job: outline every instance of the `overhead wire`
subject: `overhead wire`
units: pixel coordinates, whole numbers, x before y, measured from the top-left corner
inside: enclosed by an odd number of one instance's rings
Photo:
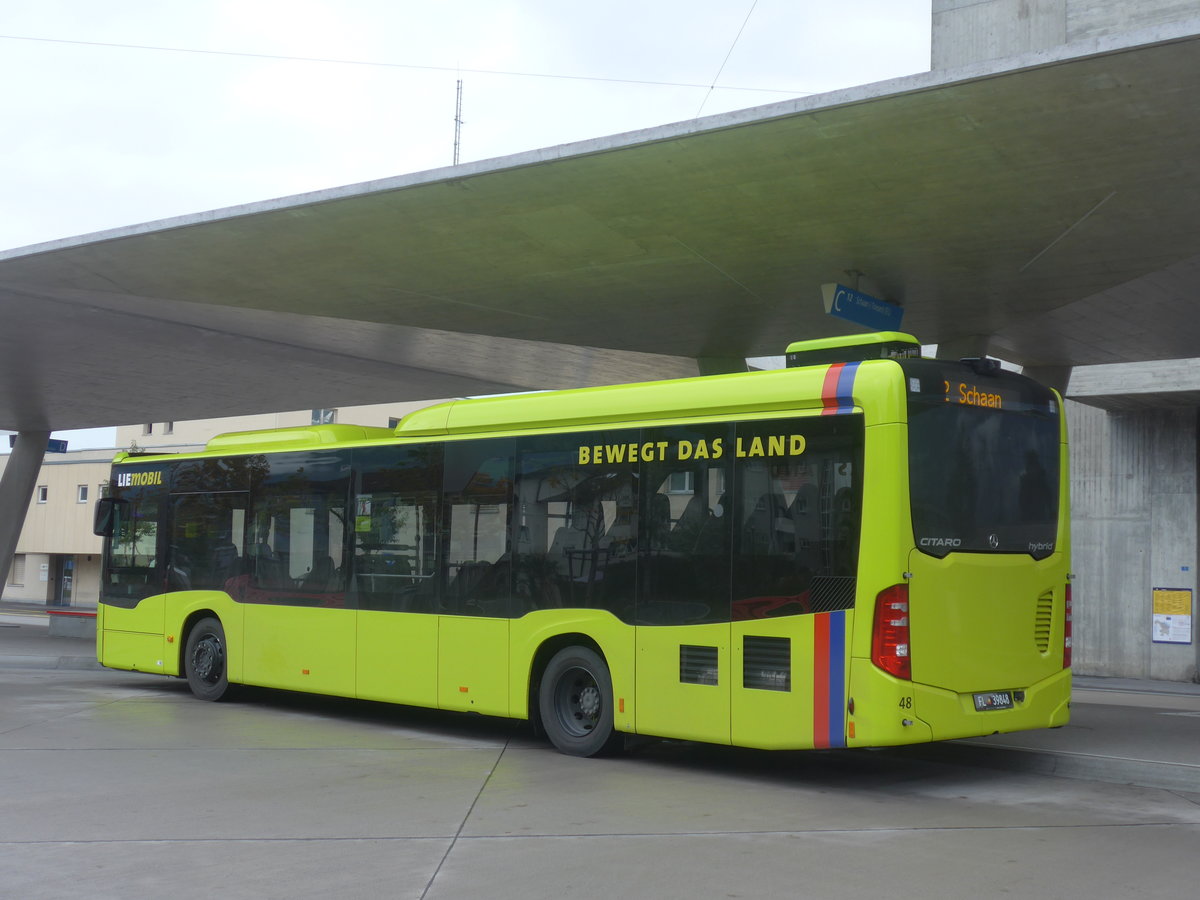
[[[91,41],[18,35],[0,35],[0,40],[36,42],[115,49],[119,49],[284,61],[391,68],[423,71],[468,73],[486,75],[579,81],[649,86],[692,88],[709,88],[705,100],[715,87],[715,82],[708,84],[520,71],[464,68],[459,66],[443,66],[347,59],[193,48]],[[720,89],[734,91],[785,94],[793,96],[809,94],[813,92],[783,89],[722,85]]]
[[[758,0],[753,0],[750,8],[729,49],[704,97],[693,118],[698,118],[712,93],[728,61],[757,5]]]

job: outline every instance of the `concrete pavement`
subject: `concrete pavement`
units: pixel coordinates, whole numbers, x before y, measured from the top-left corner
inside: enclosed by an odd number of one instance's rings
[[[1073,725],[1060,730],[898,750],[771,753],[683,743],[644,741],[620,759],[585,760],[563,757],[510,721],[278,692],[250,691],[245,702],[203,704],[177,679],[93,669],[88,641],[51,637],[35,618],[5,616],[0,626],[0,894],[30,900],[145,896],[254,898],[395,897],[416,900],[525,900],[609,897],[703,900],[707,898],[917,896],[930,899],[1151,897],[1194,897],[1194,854],[1200,842],[1200,792],[1123,784],[1119,767],[1098,778],[1064,778],[980,759],[988,754],[1061,761],[1073,753],[1162,765],[1186,774],[1200,718],[1190,686],[1109,685],[1081,690]],[[929,758],[935,749],[958,757]]]
[[[1001,768],[1043,774],[1149,786],[1200,793],[1200,684],[1075,676],[1071,723],[1066,728],[991,736],[967,740],[889,749],[881,752],[959,764]],[[9,605],[0,610],[0,666],[40,669],[99,669],[91,641],[49,635],[44,616],[37,608],[22,610]]]

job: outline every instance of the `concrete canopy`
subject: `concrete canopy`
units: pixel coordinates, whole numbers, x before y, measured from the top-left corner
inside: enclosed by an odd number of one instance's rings
[[[818,285],[863,272],[862,289],[905,305],[904,328],[927,342],[986,344],[991,353],[1028,365],[1057,366],[1196,356],[1200,324],[1192,305],[1200,287],[1200,115],[1200,19],[1181,24],[582,143],[111,231],[0,253],[0,428],[43,430],[695,374],[697,360],[778,354],[788,341],[855,330],[823,313]]]

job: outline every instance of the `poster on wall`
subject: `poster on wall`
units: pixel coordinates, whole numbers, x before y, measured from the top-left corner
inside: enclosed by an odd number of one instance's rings
[[[1181,588],[1153,588],[1153,643],[1192,644],[1192,590]]]

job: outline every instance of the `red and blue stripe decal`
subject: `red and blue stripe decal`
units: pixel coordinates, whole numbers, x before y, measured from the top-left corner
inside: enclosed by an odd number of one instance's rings
[[[846,699],[845,695],[846,647],[846,613],[844,609],[814,616],[813,720],[814,732],[814,748],[840,748],[846,746]]]
[[[846,363],[837,363],[830,366],[826,373],[823,383],[821,395],[823,406],[822,415],[844,414],[853,412],[853,383],[860,361]]]

